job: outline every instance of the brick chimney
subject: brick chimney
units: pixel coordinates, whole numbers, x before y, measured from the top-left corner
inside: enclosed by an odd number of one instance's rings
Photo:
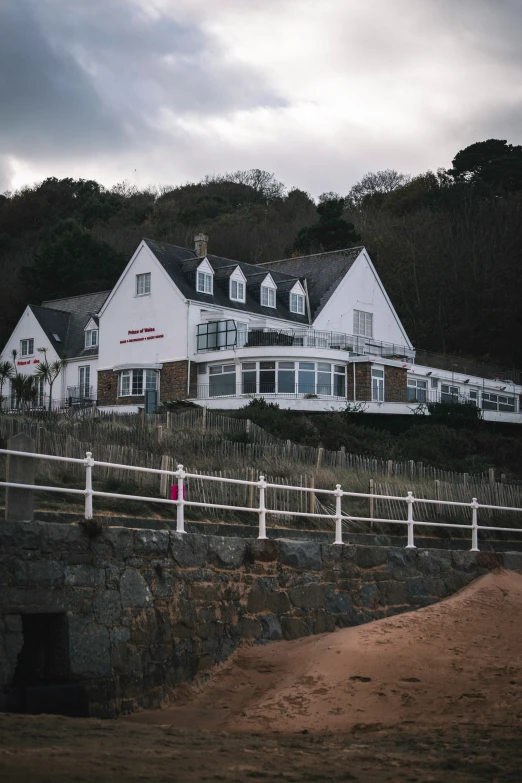
[[[208,236],[202,233],[200,233],[194,236],[195,246],[195,252],[198,257],[205,257],[207,254]]]

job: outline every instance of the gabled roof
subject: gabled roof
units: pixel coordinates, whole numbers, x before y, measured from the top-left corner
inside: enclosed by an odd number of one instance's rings
[[[287,302],[282,298],[276,297],[276,308],[263,307],[255,290],[249,283],[254,278],[260,282],[267,275],[258,266],[210,254],[205,257],[216,273],[216,277],[225,277],[239,266],[246,279],[246,302],[232,301],[223,287],[215,284],[213,294],[205,294],[197,291],[195,285],[195,271],[204,258],[196,256],[195,251],[169,244],[148,239],[144,241],[180,291],[188,299],[205,304],[213,304],[220,307],[274,318],[279,318],[297,323],[308,324],[307,316],[290,312]],[[270,271],[279,289],[280,282],[295,283],[296,277],[287,273]]]
[[[98,346],[86,349],[84,328],[89,321],[101,308],[109,295],[110,291],[104,291],[56,300],[46,301],[40,306],[29,306],[56,352],[63,358],[94,357],[98,355]]]
[[[262,263],[257,266],[270,271],[273,276],[277,272],[292,276],[301,280],[306,279],[312,317],[312,321],[316,318],[333,294],[364,248],[360,246],[341,250],[300,257]]]

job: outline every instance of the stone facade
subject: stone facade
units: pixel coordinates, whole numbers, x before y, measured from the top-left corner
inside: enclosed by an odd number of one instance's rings
[[[206,674],[213,665],[225,660],[242,642],[258,644],[326,632],[399,613],[440,601],[486,571],[499,566],[522,569],[522,553],[473,553],[466,551],[410,550],[394,547],[326,544],[314,541],[246,539],[117,527],[86,531],[82,526],[42,522],[2,524],[0,531],[0,711],[18,700],[44,699],[42,711],[50,710],[38,678],[48,681],[51,675],[27,664],[33,648],[59,640],[60,650],[52,650],[48,658],[61,663],[53,674],[58,692],[76,693],[82,714],[104,717],[162,704],[174,686]],[[57,632],[38,639],[39,630],[51,623]]]
[[[402,367],[388,366],[384,366],[384,391],[385,401],[392,402],[407,402],[407,369]]]
[[[160,379],[159,400],[164,402],[179,399],[196,396],[197,380],[197,364],[191,362],[190,375],[190,391],[187,395],[187,383],[188,363],[186,359],[181,361],[164,363],[160,372]],[[102,406],[127,405],[144,405],[144,396],[118,397],[118,373],[110,370],[98,371],[98,405]]]

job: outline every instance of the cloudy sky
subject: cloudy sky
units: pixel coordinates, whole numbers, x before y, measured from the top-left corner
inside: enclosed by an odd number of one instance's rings
[[[411,174],[448,165],[456,152],[472,142],[496,136],[522,144],[522,0],[0,0],[0,193],[52,176],[94,178],[108,186],[125,179],[138,185],[173,184],[197,180],[207,174],[257,167],[269,170],[289,186],[299,186],[316,195],[328,189],[345,193],[365,172],[390,167]]]

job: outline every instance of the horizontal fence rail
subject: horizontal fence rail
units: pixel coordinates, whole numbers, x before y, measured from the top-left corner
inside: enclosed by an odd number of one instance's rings
[[[374,494],[343,490],[338,483],[334,489],[304,487],[267,482],[262,474],[258,480],[237,479],[187,472],[182,464],[178,464],[176,470],[143,467],[95,460],[91,452],[87,452],[84,459],[7,449],[0,449],[0,454],[17,457],[82,465],[85,469],[85,489],[39,485],[27,482],[0,481],[0,487],[33,491],[60,492],[67,494],[83,495],[85,499],[85,520],[93,519],[93,501],[95,497],[109,498],[166,504],[176,507],[176,531],[182,535],[185,531],[185,507],[210,508],[255,514],[258,518],[258,539],[267,539],[267,516],[289,515],[289,510],[267,506],[267,491],[284,489],[293,492],[321,494],[335,501],[334,513],[316,513],[312,511],[291,511],[290,515],[299,517],[329,519],[335,531],[335,544],[343,544],[343,522],[377,522],[407,526],[407,549],[415,548],[414,537],[416,527],[435,527],[470,530],[471,551],[479,551],[479,530],[518,533],[522,532],[522,528],[501,527],[478,524],[478,509],[522,513],[522,508],[479,503],[475,497],[468,502],[431,499],[417,500],[410,490],[406,496],[394,495],[379,495],[378,500],[387,500],[406,504],[406,518],[397,519],[356,516],[350,515],[342,505],[344,498],[357,498],[378,499]],[[176,481],[172,486],[171,498],[144,496],[102,491],[93,489],[93,471],[95,467],[152,474]],[[257,502],[247,506],[204,502],[186,499],[186,479],[242,485],[258,491]],[[414,518],[414,507],[417,502],[434,506],[455,506],[469,511],[471,518],[467,524],[428,521]]]

